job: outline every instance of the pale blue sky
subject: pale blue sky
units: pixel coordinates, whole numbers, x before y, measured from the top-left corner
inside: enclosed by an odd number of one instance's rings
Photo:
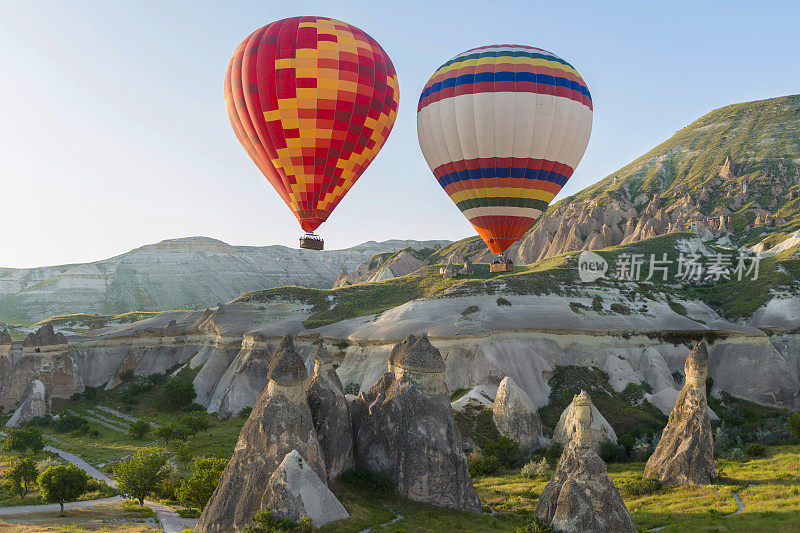
[[[575,192],[614,171],[704,113],[727,104],[800,92],[799,2],[640,2],[569,2],[301,1],[87,1],[59,2],[0,0],[0,266],[35,266],[102,259],[151,242],[183,236],[206,235],[237,245],[296,244],[300,227],[240,147],[226,118],[221,86],[227,60],[238,43],[252,30],[273,20],[296,15],[333,16],[360,27],[381,43],[395,63],[400,83],[400,109],[395,128],[381,153],[320,231],[328,248],[343,248],[369,239],[410,238],[462,238],[474,232],[436,183],[422,157],[416,138],[415,113],[418,95],[433,70],[450,57],[472,47],[503,42],[527,44],[549,49],[572,63],[588,83],[595,105],[594,126],[586,156],[558,199]]]

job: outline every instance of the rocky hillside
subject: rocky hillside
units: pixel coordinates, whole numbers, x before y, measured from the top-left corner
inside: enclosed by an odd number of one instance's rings
[[[800,228],[800,94],[727,106],[711,112],[679,131],[671,138],[631,163],[594,185],[553,205],[540,223],[508,252],[517,262],[530,263],[572,250],[595,250],[679,231],[701,224],[714,231],[725,230],[731,232],[735,243],[753,245],[767,237],[777,241]]]
[[[661,235],[695,230],[710,238],[715,234],[727,238],[732,247],[744,245],[761,252],[783,243],[783,250],[792,247],[800,235],[792,235],[800,229],[800,94],[728,106],[711,112],[679,131],[670,139],[596,184],[553,205],[524,238],[508,250],[507,255],[518,264],[530,264],[571,251],[594,250],[631,243]],[[342,274],[335,286],[385,279],[413,272],[415,261],[399,261],[390,254],[372,257],[353,272]],[[436,253],[421,259],[428,262],[461,263],[468,257],[474,261],[485,261],[493,257],[478,237],[462,240],[446,249],[450,254]]]
[[[517,268],[510,274],[491,274],[486,264],[475,264],[473,274],[444,278],[436,266],[427,266],[405,276],[333,289],[282,287],[246,293],[230,303],[200,311],[172,311],[130,323],[117,318],[107,324],[44,347],[31,342],[12,342],[0,354],[0,404],[12,406],[35,377],[43,382],[52,398],[66,398],[88,386],[116,387],[127,370],[141,376],[165,372],[185,363],[191,369],[198,402],[213,412],[229,417],[254,403],[265,383],[265,361],[285,334],[293,334],[307,364],[321,339],[336,359],[337,372],[348,392],[369,388],[385,370],[390,347],[408,335],[426,333],[445,358],[447,384],[451,391],[470,388],[492,396],[503,376],[511,376],[540,408],[549,402],[549,377],[562,365],[590,366],[605,371],[614,390],[623,391],[631,383],[640,385],[658,397],[676,395],[686,354],[702,338],[709,340],[711,359],[709,370],[715,393],[726,392],[743,399],[780,408],[800,409],[800,264],[797,245],[761,261],[760,282],[683,283],[621,280],[612,276],[581,283],[578,272],[578,251]],[[703,242],[691,233],[674,233],[598,252],[611,265],[623,255],[717,248],[713,242]],[[745,310],[734,320],[717,310]],[[463,246],[455,243],[432,254],[438,256]]]
[[[79,313],[119,314],[134,311],[162,311],[172,309],[196,309],[227,301],[247,291],[285,285],[300,285],[308,287],[331,287],[343,268],[353,269],[362,262],[379,253],[392,252],[409,247],[416,249],[429,248],[448,241],[426,241],[392,240],[379,243],[372,241],[348,249],[317,252],[277,246],[258,247],[234,246],[205,236],[169,240],[139,248],[113,258],[91,263],[24,269],[0,268],[0,321],[28,324],[56,315]]]

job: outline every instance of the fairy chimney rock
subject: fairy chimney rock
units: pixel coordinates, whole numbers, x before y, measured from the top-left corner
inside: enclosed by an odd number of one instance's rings
[[[680,484],[708,484],[714,479],[715,465],[713,451],[713,437],[706,395],[706,381],[709,356],[705,341],[701,341],[688,355],[684,365],[686,377],[685,384],[679,393],[672,411],[655,451],[646,463],[644,475],[656,477],[662,482]]]

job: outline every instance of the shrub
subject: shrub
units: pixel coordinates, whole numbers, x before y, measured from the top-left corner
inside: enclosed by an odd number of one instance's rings
[[[624,315],[628,315],[631,313],[631,309],[625,305],[623,304],[617,303],[613,303],[610,307],[611,311],[620,314]]]
[[[513,439],[505,436],[501,436],[495,441],[490,441],[483,445],[483,449],[484,455],[497,457],[502,467],[507,468],[513,468],[518,466],[523,460],[523,455],[520,449],[519,443]]]
[[[552,472],[546,458],[543,457],[540,461],[531,461],[524,465],[521,470],[521,476],[531,479],[540,479],[545,480],[552,476]]]
[[[181,509],[177,510],[177,514],[182,518],[199,518],[200,514],[200,510],[192,508],[187,508],[185,509]]]
[[[563,451],[563,447],[561,443],[554,439],[550,446],[545,450],[545,456],[551,464],[555,464],[559,459]]]
[[[143,420],[138,420],[129,425],[128,431],[131,437],[137,440],[141,440],[149,433],[151,428],[150,424]]]
[[[470,476],[474,477],[492,474],[498,472],[502,466],[500,460],[496,457],[492,455],[483,455],[472,453],[468,458],[468,464]]]
[[[182,504],[190,504],[200,508],[201,512],[210,499],[214,490],[219,482],[221,475],[228,461],[227,459],[215,457],[205,457],[194,460],[193,473],[189,478],[182,480],[174,492],[175,496]]]
[[[49,427],[53,425],[53,420],[48,416],[41,417],[37,416],[32,418],[25,424],[26,426],[41,427]]]
[[[193,413],[182,416],[178,425],[186,427],[191,435],[193,436],[200,432],[207,430],[211,426],[206,413],[196,412],[198,413]]]
[[[501,297],[496,300],[497,305],[500,306],[510,306],[512,305],[510,301],[506,299]]]
[[[624,447],[608,439],[605,439],[598,444],[597,451],[598,454],[603,461],[607,463],[615,463],[624,462],[627,458],[627,454]]]
[[[465,309],[461,313],[463,317],[466,317],[479,311],[479,307],[475,305],[471,305]]]
[[[192,403],[196,396],[191,379],[187,376],[176,376],[168,380],[164,385],[161,394],[159,405],[162,409],[174,411],[187,406]]]
[[[592,303],[592,308],[595,312],[602,313],[603,311],[603,300],[601,296],[597,295],[593,298]]]
[[[344,388],[344,390],[345,394],[356,395],[358,395],[360,391],[360,385],[357,383],[352,382],[347,384]]]
[[[531,521],[524,525],[516,528],[516,533],[555,533],[555,531],[548,523],[543,520],[539,518],[534,517]]]
[[[792,436],[795,441],[800,441],[800,413],[795,413],[788,417],[787,422],[787,426]]]
[[[760,443],[750,443],[745,447],[744,451],[745,455],[752,458],[756,458],[763,457],[767,455],[767,450],[766,446]]]
[[[134,372],[132,369],[128,369],[119,374],[119,378],[122,382],[129,383],[127,382],[132,382],[134,378]]]
[[[75,432],[79,434],[84,434],[88,432],[90,428],[89,421],[84,417],[72,414],[66,414],[54,423],[54,429],[60,433]]]
[[[193,456],[189,445],[185,442],[178,444],[175,448],[175,455],[178,460],[185,465],[190,461],[191,461]]]
[[[636,461],[645,462],[651,456],[655,449],[654,441],[657,444],[657,440],[648,435],[643,435],[636,438],[631,451],[631,455]]]
[[[284,531],[293,531],[297,526],[297,524],[286,518],[281,519],[273,516],[270,510],[262,510],[255,514],[252,520],[254,525],[246,526],[245,533],[270,533]]]
[[[654,477],[647,477],[643,478],[640,474],[621,479],[619,483],[618,483],[620,491],[630,496],[640,496],[654,493],[660,490],[663,485]]]
[[[252,407],[245,407],[240,410],[240,411],[237,416],[240,418],[247,419],[250,415],[252,411]]]
[[[384,472],[376,472],[365,469],[355,469],[353,468],[346,471],[338,477],[338,481],[353,488],[360,490],[371,495],[382,497],[388,497],[396,494],[396,489],[393,481],[390,475]]]

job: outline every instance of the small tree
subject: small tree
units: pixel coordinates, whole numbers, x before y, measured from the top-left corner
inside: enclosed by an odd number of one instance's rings
[[[12,428],[7,430],[7,435],[5,440],[0,448],[4,451],[15,451],[24,455],[29,449],[32,455],[39,453],[45,446],[45,442],[40,429],[36,427],[24,427],[26,428],[16,429]]]
[[[20,494],[21,499],[25,497],[35,482],[39,473],[32,458],[26,457],[13,462],[10,468],[4,472],[3,477],[7,479],[13,491]]]
[[[180,420],[180,424],[188,429],[191,435],[193,436],[202,431],[207,430],[210,426],[207,416],[203,413],[191,413],[183,416]]]
[[[175,448],[175,453],[176,457],[179,461],[185,465],[192,460],[192,453],[189,444],[185,442],[178,444]]]
[[[154,434],[157,438],[162,439],[168,444],[170,439],[175,437],[175,424],[168,424],[163,426],[162,426],[155,429]]]
[[[787,420],[787,425],[791,434],[796,441],[800,441],[800,413],[793,413]]]
[[[150,424],[143,420],[138,420],[129,425],[129,434],[135,439],[140,440],[144,438],[150,431]]]
[[[165,409],[174,411],[190,404],[196,397],[192,382],[187,376],[176,376],[168,380],[165,384],[162,390],[160,400],[160,406]]]
[[[154,447],[147,447],[139,450],[127,460],[119,463],[112,468],[117,480],[120,491],[138,500],[141,506],[146,497],[156,491],[169,473],[167,466],[167,456]]]
[[[218,484],[222,473],[228,461],[227,459],[215,457],[203,457],[195,460],[192,475],[188,478],[181,481],[175,492],[176,497],[183,505],[192,505],[197,507],[202,511],[210,499],[215,489]]]
[[[86,491],[88,480],[87,474],[76,466],[72,464],[51,467],[39,475],[37,481],[43,502],[48,503],[59,503],[61,508],[61,514],[64,515],[64,503],[77,500]]]

